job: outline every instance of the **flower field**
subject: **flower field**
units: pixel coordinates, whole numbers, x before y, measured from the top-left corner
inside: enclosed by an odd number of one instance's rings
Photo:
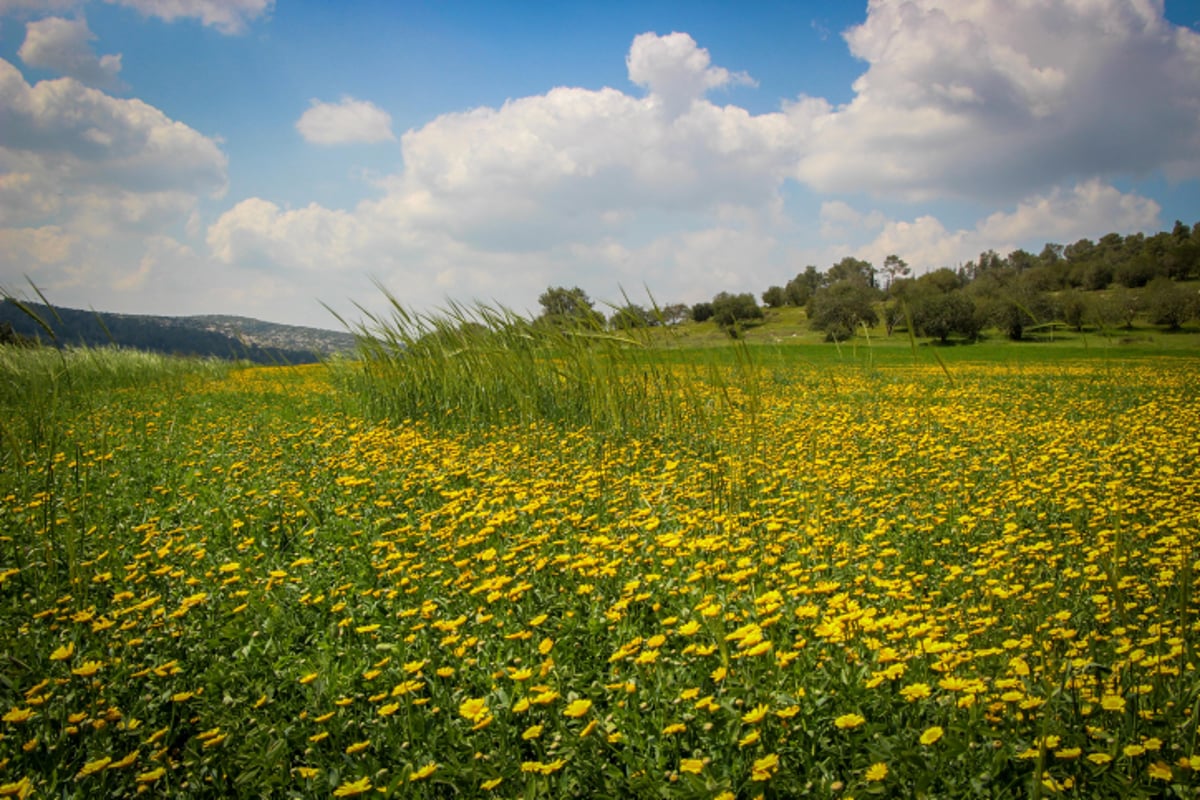
[[[1022,363],[722,366],[757,372],[751,392],[686,376],[657,386],[689,388],[688,408],[718,408],[694,437],[642,429],[621,436],[557,419],[524,419],[459,430],[430,419],[365,414],[362,399],[328,367],[211,370],[169,375],[152,365],[127,381],[60,383],[30,409],[27,390],[7,396],[0,484],[0,712],[0,796],[381,797],[1197,797],[1200,793],[1197,534],[1200,529],[1200,361],[1184,357],[1121,361],[1096,359]],[[7,384],[20,387],[21,365],[5,364]]]

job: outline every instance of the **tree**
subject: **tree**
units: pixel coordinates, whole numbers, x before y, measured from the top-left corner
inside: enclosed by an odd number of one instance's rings
[[[876,293],[870,286],[858,280],[845,279],[818,290],[808,302],[808,317],[813,328],[825,331],[827,341],[840,341],[848,339],[854,335],[859,325],[873,326],[878,324],[878,316],[874,308]]]
[[[970,287],[972,296],[976,303],[983,320],[998,327],[1011,339],[1015,341],[1022,339],[1026,326],[1041,322],[1053,312],[1046,294],[1037,288],[1030,272],[1018,273],[1008,268],[999,268],[983,273]]]
[[[1145,294],[1146,309],[1153,324],[1165,326],[1170,331],[1179,330],[1183,323],[1188,321],[1196,314],[1198,296],[1195,289],[1190,289],[1176,283],[1165,277],[1159,277],[1150,282],[1146,287]]]
[[[736,294],[721,292],[712,299],[713,320],[723,329],[735,338],[740,332],[741,327],[746,321],[763,318],[763,311],[757,304],[752,294],[748,293]]]
[[[694,322],[701,323],[706,321],[712,318],[714,313],[713,303],[708,302],[701,302],[692,306],[691,311],[691,317]]]
[[[663,306],[660,310],[662,322],[667,325],[674,325],[687,319],[690,314],[690,309],[686,304],[678,303]]]
[[[609,319],[610,327],[620,330],[649,327],[656,325],[658,320],[652,313],[640,305],[630,303],[614,310]]]
[[[557,325],[578,325],[586,327],[602,327],[604,323],[603,315],[594,309],[592,302],[586,293],[578,287],[567,289],[563,287],[550,287],[537,299],[543,310],[540,319]]]
[[[1137,292],[1124,288],[1118,288],[1110,291],[1096,307],[1096,312],[1102,322],[1106,327],[1112,325],[1119,325],[1127,330],[1131,330],[1136,316],[1140,311],[1142,306],[1141,298]]]
[[[882,270],[887,277],[887,281],[884,289],[889,290],[895,281],[899,278],[908,276],[911,272],[911,270],[907,263],[894,254],[890,254],[884,260]]]
[[[973,341],[979,334],[980,323],[975,304],[962,288],[960,276],[947,267],[923,275],[910,284],[903,286],[904,301],[909,304],[913,328],[921,335],[936,338],[944,342],[955,333]]]
[[[918,295],[914,300],[912,306],[912,324],[921,335],[936,338],[945,343],[951,334],[959,334],[970,340],[974,340],[978,335],[980,327],[974,303],[962,290],[956,289],[949,292],[929,292]]]
[[[1058,307],[1059,315],[1066,324],[1078,331],[1082,331],[1084,323],[1092,310],[1091,303],[1085,294],[1076,289],[1069,289],[1061,294],[1058,299]]]
[[[814,292],[825,284],[825,276],[813,265],[808,265],[803,272],[798,274],[784,286],[788,304],[798,307],[806,305],[809,299]]]
[[[778,308],[787,304],[788,299],[784,287],[778,286],[772,286],[762,293],[762,299],[764,304],[771,308]]]
[[[847,256],[829,268],[827,275],[827,281],[831,285],[840,281],[849,281],[861,283],[871,288],[876,288],[875,277],[877,270],[867,261]]]

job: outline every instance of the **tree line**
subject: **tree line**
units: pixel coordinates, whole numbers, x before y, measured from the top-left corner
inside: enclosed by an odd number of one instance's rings
[[[734,337],[765,319],[764,308],[803,307],[810,325],[831,341],[847,340],[864,327],[883,325],[889,336],[898,329],[945,342],[952,337],[975,341],[984,329],[994,328],[1016,341],[1042,326],[1062,324],[1081,331],[1086,326],[1130,329],[1138,316],[1172,331],[1200,315],[1200,292],[1187,282],[1200,278],[1200,221],[1191,227],[1177,221],[1172,230],[1151,235],[1110,233],[1096,241],[1081,239],[1067,246],[1048,242],[1037,255],[1019,248],[1004,256],[991,249],[954,268],[945,267],[914,277],[908,264],[897,254],[888,255],[878,267],[867,261],[847,256],[823,271],[810,264],[783,285],[772,285],[761,293],[761,306],[754,294],[721,292],[708,301],[692,305],[674,304],[651,308],[626,301],[605,317],[580,288],[551,287],[538,299],[543,311],[537,321],[548,324],[576,324],[621,329],[675,324],[682,321],[712,322]]]

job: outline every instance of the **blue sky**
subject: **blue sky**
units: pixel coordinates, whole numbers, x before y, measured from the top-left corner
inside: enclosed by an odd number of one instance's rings
[[[1200,221],[1200,2],[1033,0],[704,3],[287,2],[283,0],[0,0],[0,288],[27,294],[28,278],[60,305],[139,313],[233,313],[290,323],[337,326],[322,302],[346,313],[381,307],[375,279],[417,310],[478,300],[530,311],[547,285],[581,286],[598,302],[651,294],[660,302],[698,302],[720,291],[759,292],[814,264],[823,269],[846,254],[878,262],[895,252],[919,271],[965,262],[987,248],[1007,251]]]

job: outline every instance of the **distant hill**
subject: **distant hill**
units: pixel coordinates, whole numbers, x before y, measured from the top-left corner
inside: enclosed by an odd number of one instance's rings
[[[100,346],[110,344],[142,350],[189,356],[210,356],[229,359],[242,359],[261,364],[291,364],[312,363],[334,354],[351,352],[356,345],[353,334],[321,329],[272,323],[244,317],[214,315],[178,317],[122,314],[53,307],[32,303],[21,304],[35,313],[53,332],[53,336],[12,300],[6,298],[0,305],[0,329],[8,324],[15,333],[47,344]]]

